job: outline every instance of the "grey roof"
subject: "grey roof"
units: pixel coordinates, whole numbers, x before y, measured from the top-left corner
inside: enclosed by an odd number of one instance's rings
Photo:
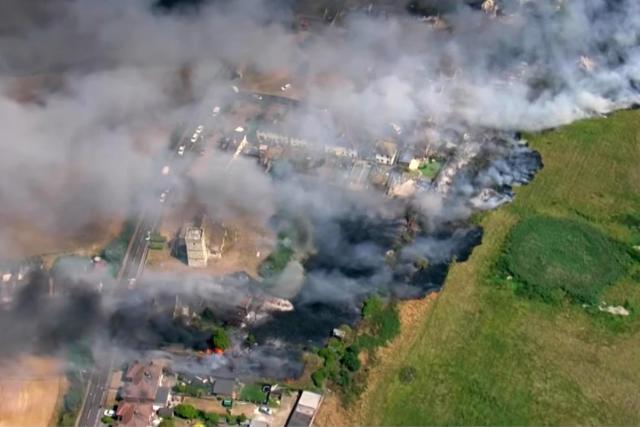
[[[230,396],[233,392],[235,387],[235,379],[225,379],[219,378],[221,379],[215,379],[212,390],[213,394],[218,395]]]
[[[165,405],[166,404],[169,398],[170,393],[171,389],[168,387],[160,387],[156,395],[155,402],[153,403]]]
[[[174,408],[164,407],[158,410],[158,415],[162,417],[173,417],[174,413]]]
[[[303,413],[298,411],[294,411],[288,421],[286,425],[288,427],[310,427],[313,417],[312,415]]]

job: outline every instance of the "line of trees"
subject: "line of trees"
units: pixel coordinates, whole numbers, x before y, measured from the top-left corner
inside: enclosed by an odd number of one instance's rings
[[[345,339],[330,338],[325,346],[316,352],[322,361],[322,366],[311,374],[311,378],[315,386],[322,387],[329,381],[338,387],[342,392],[347,403],[354,400],[364,388],[366,377],[361,371],[360,353],[364,351],[371,352],[378,347],[386,344],[398,334],[400,330],[399,314],[396,305],[391,302],[385,303],[379,296],[371,296],[364,301],[362,311],[362,321],[356,334],[346,334]]]

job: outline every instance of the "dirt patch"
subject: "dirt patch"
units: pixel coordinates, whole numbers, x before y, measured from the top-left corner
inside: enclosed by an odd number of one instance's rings
[[[66,386],[66,382],[61,370],[61,362],[55,359],[27,356],[16,362],[7,362],[0,365],[0,427],[29,426],[45,426],[54,424],[58,406],[59,396],[63,396]]]
[[[393,342],[386,346],[377,350],[374,358],[375,366],[366,366],[369,370],[367,381],[367,387],[362,395],[354,405],[345,409],[342,405],[339,395],[328,391],[314,423],[320,427],[334,427],[360,425],[368,410],[368,405],[371,400],[368,395],[378,387],[381,380],[386,377],[388,370],[395,369],[398,363],[397,349],[410,348],[411,344],[417,339],[421,328],[415,327],[417,323],[422,322],[438,297],[438,293],[432,293],[423,299],[407,301],[398,304],[401,327],[401,333]]]
[[[224,219],[220,221],[227,231],[223,253],[221,259],[210,258],[206,268],[194,269],[187,266],[185,262],[172,256],[168,247],[163,250],[154,250],[150,251],[148,264],[150,268],[160,271],[191,272],[199,272],[219,276],[241,271],[245,272],[253,277],[257,277],[258,267],[275,247],[276,235],[262,224],[265,221],[247,216],[238,216],[234,218]],[[192,201],[176,207],[172,206],[165,217],[159,232],[169,239],[176,239],[182,226],[194,218],[198,211],[199,203]]]

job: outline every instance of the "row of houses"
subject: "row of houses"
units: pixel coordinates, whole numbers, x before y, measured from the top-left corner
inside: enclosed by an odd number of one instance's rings
[[[271,147],[283,147],[302,148],[309,151],[310,153],[315,152],[322,154],[345,158],[356,159],[360,158],[377,162],[386,165],[393,165],[398,158],[398,150],[397,143],[391,139],[381,139],[376,142],[374,150],[370,152],[360,152],[355,148],[342,145],[330,145],[322,144],[303,138],[288,135],[281,132],[269,130],[256,130],[256,139],[258,146],[258,153],[266,153]]]
[[[120,427],[146,427],[152,425],[154,416],[159,410],[169,407],[172,396],[171,387],[163,383],[164,375],[164,366],[155,361],[144,362],[136,360],[129,365],[122,378],[123,382],[118,394],[120,399],[118,403],[115,415]]]

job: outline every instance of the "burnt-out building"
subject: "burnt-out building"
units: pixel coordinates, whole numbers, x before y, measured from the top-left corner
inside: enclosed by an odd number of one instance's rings
[[[212,221],[208,215],[201,213],[196,218],[194,222],[185,224],[181,231],[179,241],[179,251],[186,252],[187,263],[191,267],[203,268],[207,266],[209,259],[222,257],[227,237],[227,231],[223,224]]]

